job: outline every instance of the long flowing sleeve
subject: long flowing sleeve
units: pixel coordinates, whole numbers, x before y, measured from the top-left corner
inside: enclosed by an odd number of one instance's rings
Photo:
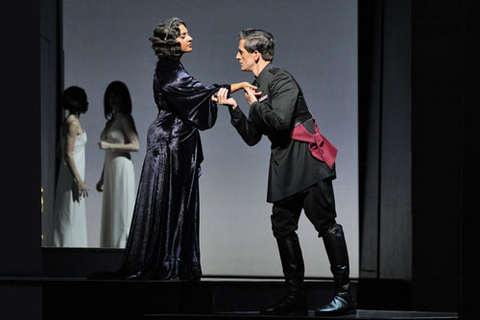
[[[164,99],[167,103],[170,109],[176,113],[182,118],[190,122],[200,130],[205,130],[213,127],[216,121],[218,109],[216,102],[211,100],[211,96],[222,87],[229,87],[229,85],[221,85],[215,84],[208,86],[204,85],[193,77],[184,69],[177,69],[173,74],[161,87],[161,92]],[[157,77],[161,76],[157,74]]]

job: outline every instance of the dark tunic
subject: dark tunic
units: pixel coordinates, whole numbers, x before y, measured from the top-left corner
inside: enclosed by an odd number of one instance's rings
[[[158,115],[148,129],[146,154],[140,178],[130,232],[121,268],[116,273],[146,279],[199,280],[201,273],[199,245],[199,188],[200,164],[203,159],[199,130],[206,130],[213,126],[217,117],[217,104],[211,101],[211,95],[224,85],[205,86],[191,76],[181,65],[170,60],[158,59],[153,84],[154,98],[158,108]]]
[[[294,195],[326,178],[335,178],[335,167],[332,171],[325,163],[313,157],[306,142],[296,141],[291,138],[292,129],[301,122],[309,132],[314,133],[314,122],[306,104],[301,88],[290,73],[275,66],[269,63],[252,83],[260,88],[256,91],[262,91],[259,101],[251,104],[248,119],[238,106],[235,110],[230,107],[231,122],[246,143],[252,146],[258,143],[263,135],[267,135],[271,142],[271,154],[269,170],[267,202],[273,203]]]

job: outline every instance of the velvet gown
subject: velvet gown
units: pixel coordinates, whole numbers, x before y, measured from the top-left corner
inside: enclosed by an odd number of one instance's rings
[[[189,75],[180,63],[166,59],[159,59],[156,66],[153,83],[154,99],[158,108],[158,115],[148,129],[147,140],[147,148],[139,183],[130,231],[121,267],[116,273],[124,278],[199,281],[201,274],[199,243],[199,186],[200,166],[203,156],[199,131],[212,128],[217,118],[217,104],[211,100],[211,96],[222,87],[230,87],[226,85],[204,85]]]

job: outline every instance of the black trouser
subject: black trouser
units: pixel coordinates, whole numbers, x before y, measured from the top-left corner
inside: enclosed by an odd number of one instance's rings
[[[336,215],[334,195],[332,183],[332,179],[325,179],[312,186],[294,196],[274,203],[273,205],[271,218],[272,226],[272,230],[275,238],[284,238],[292,235],[296,235],[295,231],[298,229],[298,223],[302,209],[303,209],[307,217],[315,227],[319,237],[322,237],[324,233],[331,225],[336,223],[335,219]]]

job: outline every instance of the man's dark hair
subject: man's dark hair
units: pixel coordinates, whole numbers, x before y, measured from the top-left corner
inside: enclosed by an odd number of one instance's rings
[[[88,109],[88,103],[86,94],[85,90],[77,86],[72,86],[66,89],[65,89],[61,96],[60,101],[60,106],[65,109],[73,113],[85,113]]]
[[[250,28],[240,31],[239,35],[240,40],[245,39],[246,41],[244,45],[245,49],[250,53],[257,51],[261,54],[263,59],[266,61],[273,61],[274,55],[275,40],[272,34],[263,30],[257,29]]]
[[[158,58],[165,58],[174,60],[178,60],[182,55],[180,43],[175,39],[180,36],[180,32],[179,25],[183,25],[186,27],[185,22],[180,19],[181,18],[173,17],[163,21],[157,26],[153,32],[153,36],[148,39],[152,42],[152,46]]]
[[[104,114],[106,119],[110,119],[113,115],[113,111],[112,107],[109,102],[108,98],[110,94],[112,94],[119,97],[120,111],[123,114],[129,115],[132,111],[132,104],[131,97],[129,91],[127,87],[123,82],[119,81],[112,81],[107,87],[104,96]]]

